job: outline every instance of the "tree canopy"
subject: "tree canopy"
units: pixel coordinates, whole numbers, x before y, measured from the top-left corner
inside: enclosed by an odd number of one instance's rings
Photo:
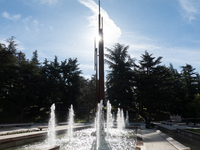
[[[90,79],[86,79],[81,76],[82,72],[79,67],[78,58],[69,58],[59,62],[56,55],[52,61],[45,59],[43,63],[38,60],[38,55],[37,50],[34,51],[31,60],[26,59],[25,54],[17,50],[17,44],[12,36],[8,41],[8,45],[0,44],[0,123],[19,122],[47,122],[49,115],[49,109],[53,102],[56,104],[56,113],[58,121],[66,121],[66,114],[71,104],[73,104],[77,118],[89,121],[94,116],[96,80],[95,74]],[[105,56],[105,61],[108,65],[108,73],[106,77],[106,99],[109,100],[114,108],[122,108],[125,110],[133,110],[142,116],[149,115],[154,117],[165,116],[169,118],[169,115],[178,114],[184,117],[200,117],[199,111],[200,95],[200,75],[196,72],[194,67],[189,64],[180,67],[180,71],[174,68],[172,64],[167,67],[161,63],[162,57],[156,58],[146,50],[141,56],[141,59],[137,61],[131,57],[128,51],[130,46],[117,43],[111,48],[106,48],[108,53]]]

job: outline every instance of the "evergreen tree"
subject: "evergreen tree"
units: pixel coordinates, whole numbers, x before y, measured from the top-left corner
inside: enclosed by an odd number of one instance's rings
[[[197,74],[198,73],[194,72],[195,70],[196,69],[191,66],[192,65],[186,64],[186,66],[181,66],[182,70],[181,71],[181,81],[183,85],[181,86],[183,87],[181,87],[184,92],[184,96],[182,100],[182,107],[184,111],[182,112],[184,116],[185,114],[186,116],[187,107],[188,103],[191,103],[195,98],[195,94],[198,94],[198,90],[197,89],[198,85]]]
[[[170,111],[170,107],[172,104],[171,100],[173,96],[173,92],[171,87],[173,83],[173,79],[169,69],[164,66],[160,65],[162,57],[158,57],[157,59],[150,54],[146,51],[144,52],[146,53],[141,56],[142,60],[139,61],[139,65],[135,64],[135,69],[136,77],[135,82],[136,80],[136,90],[135,94],[136,102],[138,103],[139,111],[143,116],[144,114],[144,109],[142,108],[146,108],[149,115],[156,112],[157,113],[163,111]]]
[[[112,106],[116,107],[127,108],[133,105],[133,100],[134,74],[132,70],[132,69],[134,61],[130,56],[128,53],[128,50],[129,46],[126,46],[118,43],[117,42],[112,49],[107,48],[107,51],[110,53],[105,55],[107,59],[105,59],[105,61],[108,65],[109,69],[107,76],[107,81],[106,85],[107,89],[107,99],[111,101]]]
[[[176,68],[175,70],[172,64],[170,64],[169,69],[173,77],[173,83],[172,88],[173,92],[173,96],[172,101],[173,99],[173,105],[171,105],[170,109],[170,113],[173,114],[179,114],[179,115],[183,114],[183,108],[182,101],[184,98],[185,90],[183,89],[183,85],[181,73],[178,72]]]
[[[0,44],[0,108],[2,113],[15,113],[16,109],[15,105],[15,101],[13,99],[11,95],[13,93],[15,86],[15,82],[18,78],[17,74],[18,66],[17,67],[18,61],[16,51],[16,47],[17,45],[15,41],[14,42],[14,37],[12,37],[9,39],[5,41],[8,43],[8,46],[4,45],[6,44]]]

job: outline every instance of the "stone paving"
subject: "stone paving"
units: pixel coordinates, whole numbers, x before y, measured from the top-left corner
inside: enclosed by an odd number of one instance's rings
[[[141,127],[142,129],[142,134],[144,146],[145,146],[147,150],[178,150],[173,146],[161,136],[159,136],[161,135],[154,130],[152,129],[147,129],[143,126]]]
[[[146,129],[144,124],[141,124],[143,144],[143,147],[141,147],[141,150],[190,150],[190,148],[185,146],[172,138],[168,136],[159,130],[155,129]],[[178,128],[184,129],[188,128],[192,128],[187,126],[182,126],[174,125],[176,126],[162,125],[162,124],[160,125],[168,130],[176,130]]]

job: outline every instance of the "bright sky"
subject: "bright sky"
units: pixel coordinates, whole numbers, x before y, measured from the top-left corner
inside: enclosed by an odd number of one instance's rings
[[[163,56],[162,63],[168,66],[171,62],[178,71],[182,65],[191,64],[200,74],[200,0],[101,0],[101,11],[104,18],[104,25],[105,47],[111,48],[117,42],[130,46],[129,53],[133,58],[140,60],[140,55],[145,53],[145,49],[156,57]],[[45,57],[52,62],[56,54],[58,57],[59,62],[69,58],[77,58],[84,76],[87,78],[94,74],[93,63],[94,38],[97,33],[98,0],[0,0],[0,42],[4,42],[8,38],[15,36],[18,43],[18,49],[25,53],[27,59],[31,59],[33,51],[37,50],[40,62],[44,62]]]

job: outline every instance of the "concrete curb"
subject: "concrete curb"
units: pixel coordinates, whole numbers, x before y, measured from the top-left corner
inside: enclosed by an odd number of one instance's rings
[[[190,147],[187,147],[177,141],[170,137],[165,134],[159,130],[155,131],[159,134],[172,145],[178,149],[179,150],[191,150]]]
[[[157,129],[161,130],[168,133],[177,133],[177,129],[169,129],[159,125],[155,124],[156,127],[157,125]]]

